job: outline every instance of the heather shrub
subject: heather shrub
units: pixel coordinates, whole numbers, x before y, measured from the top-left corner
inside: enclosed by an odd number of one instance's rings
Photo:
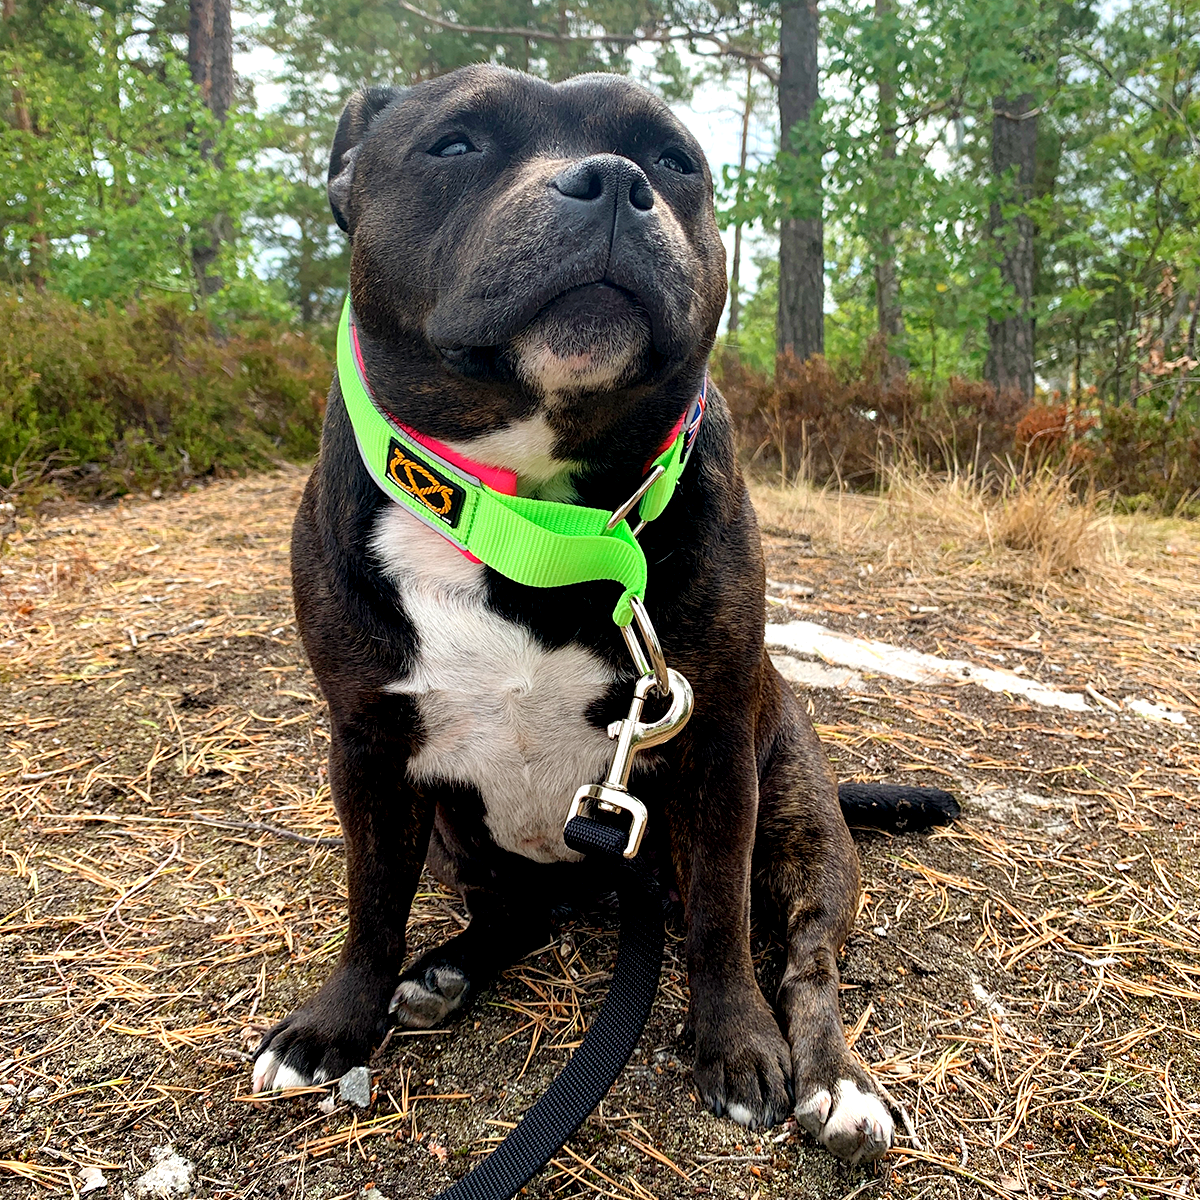
[[[985,383],[954,377],[936,388],[891,367],[879,344],[870,344],[861,362],[833,362],[817,355],[802,363],[790,354],[779,358],[773,379],[730,359],[722,362],[718,381],[733,413],[746,460],[788,482],[798,478],[856,489],[877,488],[890,464],[902,460],[926,470],[947,470],[968,465],[977,469],[1004,461],[1014,448],[1014,433],[1023,406],[1017,394],[1000,393]]]
[[[278,459],[300,460],[314,455],[331,367],[325,352],[288,328],[262,321],[244,321],[220,335],[210,328],[205,316],[168,300],[87,309],[58,298],[4,296],[0,298],[0,487],[13,491],[55,485],[94,495],[108,495],[155,486],[176,486],[190,478],[263,467]]]

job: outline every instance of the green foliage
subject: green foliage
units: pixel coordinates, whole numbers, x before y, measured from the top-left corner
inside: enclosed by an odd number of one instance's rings
[[[215,339],[205,318],[178,300],[167,299],[125,306],[95,305],[90,311],[60,298],[8,297],[0,297],[0,487],[23,487],[51,477],[97,494],[111,494],[223,472],[263,467],[280,458],[302,460],[315,453],[330,365],[325,354],[304,338],[268,322],[241,321],[235,336]]]
[[[0,72],[11,85],[0,90],[0,156],[7,165],[3,205],[0,271],[12,286],[35,281],[83,303],[131,298],[152,291],[194,294],[191,246],[218,217],[229,226],[217,272],[239,285],[215,310],[258,308],[270,298],[248,268],[249,245],[237,237],[249,209],[258,201],[262,180],[256,166],[261,148],[255,121],[234,115],[220,126],[204,106],[171,39],[152,22],[170,17],[170,9],[149,8],[129,0],[90,4],[77,0],[51,5],[26,0],[0,28]]]
[[[264,113],[244,80],[225,123],[213,120],[184,62],[189,8],[182,0],[10,0],[0,27],[0,143],[8,184],[0,201],[0,281],[25,297],[3,317],[16,342],[0,350],[0,464],[47,459],[72,472],[101,463],[92,487],[126,487],[148,478],[182,477],[183,451],[195,472],[240,466],[309,444],[311,397],[324,389],[312,349],[281,332],[295,323],[326,347],[348,277],[347,241],[332,221],[324,191],[329,148],[342,102],[362,81],[412,84],[467,63],[492,60],[555,80],[589,69],[634,73],[670,99],[688,98],[699,79],[720,79],[774,107],[780,9],[757,0],[463,0],[451,7],[445,0],[257,0],[237,11],[239,41],[275,52],[282,98]],[[989,322],[1014,310],[990,226],[1016,217],[1011,181],[993,177],[992,104],[1024,93],[1035,97],[1038,134],[1034,194],[1026,209],[1036,226],[1037,373],[1046,390],[1105,416],[1092,437],[1095,470],[1137,492],[1183,496],[1185,472],[1172,459],[1194,454],[1192,424],[1200,418],[1200,0],[988,0],[822,0],[821,98],[810,122],[788,133],[793,153],[722,173],[716,185],[721,224],[776,230],[781,214],[824,217],[829,284],[825,350],[842,395],[880,360],[878,268],[894,263],[902,330],[886,349],[912,395],[940,396],[983,372]],[[765,379],[774,372],[778,261],[762,255],[756,292],[745,298],[735,347],[743,365]],[[201,295],[192,255],[220,227],[219,291]],[[767,71],[747,70],[747,55],[765,56]]]
[[[1041,320],[1039,333],[1047,376],[1076,395],[1090,382],[1110,402],[1133,402],[1159,412],[1172,402],[1179,373],[1196,375],[1187,347],[1189,319],[1200,294],[1200,0],[1182,0],[1170,5],[1139,0],[1115,10],[1093,38],[1068,45],[1078,79],[1067,90],[1056,130],[1059,141],[1058,178],[1034,207],[1042,242],[1040,265]]]
[[[777,256],[755,256],[754,263],[759,272],[756,290],[745,300],[736,339],[725,338],[725,347],[736,351],[737,357],[753,371],[769,377],[774,373],[776,352],[776,314],[778,301],[779,265]]]

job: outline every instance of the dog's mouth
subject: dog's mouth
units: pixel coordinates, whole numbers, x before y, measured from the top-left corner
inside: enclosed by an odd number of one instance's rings
[[[473,375],[503,362],[527,385],[547,396],[610,390],[648,376],[657,368],[651,316],[638,297],[628,290],[605,280],[568,288],[545,302],[505,347],[438,347],[443,358],[451,368]]]

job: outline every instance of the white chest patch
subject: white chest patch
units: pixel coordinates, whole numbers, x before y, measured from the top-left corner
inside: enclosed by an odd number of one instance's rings
[[[609,689],[614,673],[599,657],[578,645],[544,650],[526,630],[496,614],[486,604],[485,570],[397,505],[381,511],[372,538],[372,551],[397,589],[400,601],[416,629],[419,645],[418,660],[409,675],[386,686],[388,692],[415,696],[425,732],[424,744],[408,765],[414,781],[461,783],[475,787],[484,799],[486,825],[498,846],[539,862],[574,861],[582,857],[565,846],[561,832],[571,799],[579,785],[604,777],[615,745],[585,717],[586,709]]]
[[[544,416],[539,414],[510,424],[492,432],[470,440],[447,442],[451,448],[481,463],[502,467],[517,472],[519,494],[526,495],[536,491],[541,498],[569,502],[576,497],[570,479],[570,472],[577,464],[555,457],[553,452],[556,436]]]

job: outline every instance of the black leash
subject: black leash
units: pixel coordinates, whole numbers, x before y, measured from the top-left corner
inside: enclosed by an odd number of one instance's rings
[[[645,1026],[657,990],[664,946],[663,895],[651,872],[639,858],[624,858],[628,833],[585,816],[575,816],[567,823],[563,835],[568,846],[578,852],[606,857],[617,867],[615,883],[620,905],[620,937],[618,953],[608,995],[580,1045],[553,1083],[492,1155],[434,1200],[511,1200],[580,1127],[610,1089],[631,1056]]]

